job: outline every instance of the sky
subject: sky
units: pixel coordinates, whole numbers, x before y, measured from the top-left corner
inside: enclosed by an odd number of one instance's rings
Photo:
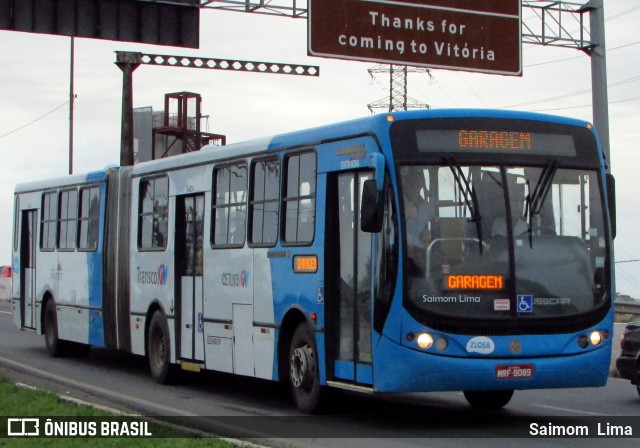
[[[307,57],[307,20],[214,10],[202,10],[199,50],[75,38],[74,173],[81,173],[119,163],[122,73],[115,65],[115,51],[137,51],[145,53],[208,57],[315,65],[320,67],[320,77],[307,77],[140,65],[133,75],[134,107],[150,106],[161,111],[165,93],[188,91],[202,94],[204,115],[209,115],[209,132],[227,135],[228,144],[369,115],[367,105],[388,96],[388,75],[379,74],[372,78],[367,71],[374,63]],[[3,167],[0,179],[0,265],[10,264],[13,196],[15,184],[26,181],[61,176],[68,174],[70,42],[68,37],[0,31],[0,51],[3,60],[0,72],[0,158]],[[536,45],[523,45],[523,77],[484,74],[438,69],[430,74],[409,74],[409,96],[434,108],[492,108],[546,112],[592,121],[590,57],[580,50]],[[604,0],[606,36],[611,162],[617,192],[616,291],[640,299],[640,260],[640,249],[637,174],[640,163],[640,6],[636,0]],[[522,18],[528,23],[540,23],[526,7]],[[572,32],[580,27],[568,24]]]

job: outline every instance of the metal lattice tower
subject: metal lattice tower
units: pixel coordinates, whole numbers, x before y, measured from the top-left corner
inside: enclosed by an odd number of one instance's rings
[[[369,74],[373,79],[377,73],[389,73],[389,96],[369,104],[368,108],[372,114],[375,113],[374,109],[384,109],[389,112],[400,111],[404,111],[410,109],[424,108],[429,109],[429,105],[409,97],[407,93],[408,87],[408,73],[425,73],[432,79],[431,70],[423,67],[411,67],[400,65],[377,65],[367,70]]]

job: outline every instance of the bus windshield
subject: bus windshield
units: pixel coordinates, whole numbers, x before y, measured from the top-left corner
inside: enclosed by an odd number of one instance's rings
[[[552,162],[539,166],[478,165],[459,162],[454,154],[438,165],[403,164],[399,166],[403,199],[406,252],[405,260],[407,283],[405,303],[414,316],[425,323],[435,317],[502,320],[518,318],[537,319],[576,317],[588,314],[608,301],[605,268],[607,246],[601,192],[596,170],[563,168]]]

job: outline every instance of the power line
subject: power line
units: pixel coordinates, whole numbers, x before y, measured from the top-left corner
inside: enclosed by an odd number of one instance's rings
[[[580,59],[587,57],[586,53],[581,55],[568,58],[558,59],[550,61],[524,65],[523,68],[535,67],[538,66],[569,61],[571,60]],[[607,52],[610,52],[624,48],[635,45],[640,44],[640,41],[631,43],[622,45],[608,49],[607,48]]]
[[[52,110],[41,116],[28,123],[0,136],[0,138],[2,138],[12,134],[29,126],[37,122],[51,114],[69,103],[69,99],[63,103]]]
[[[582,90],[566,94],[548,98],[526,102],[508,106],[504,106],[505,109],[520,107],[540,103],[547,102],[584,94],[591,92],[591,89]],[[640,76],[636,76],[634,77],[612,83],[607,86],[610,88],[619,86],[627,83],[636,81],[640,80]]]
[[[531,110],[531,112],[544,112],[551,111],[566,110],[583,108],[592,107],[591,103],[586,105],[566,107],[551,108],[545,109],[539,109]],[[625,99],[623,100],[609,101],[608,104],[614,104],[626,102],[636,101],[640,100],[640,96],[635,98]]]
[[[636,6],[627,10],[614,15],[606,19],[605,18],[605,22],[617,19],[639,9],[640,9],[640,6]]]

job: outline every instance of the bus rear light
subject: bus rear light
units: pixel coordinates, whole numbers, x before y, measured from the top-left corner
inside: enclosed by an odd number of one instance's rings
[[[315,324],[317,324],[317,314],[316,312],[312,312],[311,314],[310,312],[310,320]]]

